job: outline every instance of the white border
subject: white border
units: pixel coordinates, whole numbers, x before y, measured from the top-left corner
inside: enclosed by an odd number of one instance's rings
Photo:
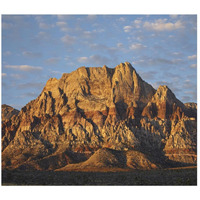
[[[138,1],[130,0],[117,1],[111,0],[112,1],[104,0],[99,1],[91,0],[58,0],[54,1],[48,0],[36,0],[32,1],[28,0],[2,0],[0,4],[0,10],[1,14],[199,14],[200,8],[199,10],[198,0],[184,0],[180,1],[170,0],[165,1],[159,0],[142,0]],[[176,199],[196,199],[200,194],[199,186],[182,187],[172,186],[158,186],[154,187],[150,186],[146,187],[142,186],[119,187],[119,186],[104,187],[100,186],[86,187],[71,186],[49,187],[20,187],[11,187],[1,186],[0,189],[1,198],[4,199],[54,199],[63,199],[67,198],[78,199],[98,199],[148,199]],[[199,26],[199,15],[198,17],[198,28]],[[198,50],[199,48],[199,38],[198,40]],[[199,99],[199,89],[198,91],[198,101]],[[199,129],[199,119],[198,121],[198,131]],[[199,77],[199,69],[198,71],[198,79]],[[199,111],[198,113],[198,120],[199,118]],[[199,147],[198,149],[198,156],[199,154]],[[199,86],[199,80],[197,81]],[[199,55],[198,60],[199,62]],[[199,181],[199,174],[198,179]]]

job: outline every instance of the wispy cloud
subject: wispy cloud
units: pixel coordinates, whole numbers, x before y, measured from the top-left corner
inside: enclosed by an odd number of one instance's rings
[[[53,27],[55,25],[46,23],[43,17],[43,16],[38,15],[38,16],[35,17],[36,22],[37,20],[38,26],[42,29],[48,29]]]
[[[39,89],[39,90],[43,88],[45,84],[40,82],[41,83],[28,82],[30,83],[26,83],[20,84],[18,85],[17,88],[22,89],[26,89],[30,88]]]
[[[117,43],[117,47],[120,48],[124,46],[123,43]]]
[[[63,21],[58,21],[57,23],[56,21],[56,26],[58,26],[59,27],[61,31],[66,32],[70,31],[71,29],[67,26],[67,22]]]
[[[48,29],[52,26],[43,22],[40,22],[39,25],[40,28],[43,29]]]
[[[87,57],[80,57],[76,60],[78,60],[78,62],[83,63],[84,62],[88,62],[89,58]]]
[[[125,22],[126,20],[126,18],[124,17],[120,17],[120,18],[116,20],[120,22]]]
[[[184,60],[180,59],[168,59],[160,57],[150,57],[144,56],[143,59],[136,60],[132,63],[135,65],[142,66],[161,66],[166,65],[170,66],[171,64],[171,66],[180,64],[184,63]]]
[[[108,63],[109,61],[110,63],[110,59],[104,56],[98,55],[91,55],[93,56],[85,57],[81,57],[77,58],[77,61],[81,63],[91,63],[97,65],[103,65]]]
[[[50,72],[51,74],[55,76],[60,75],[63,73],[59,71],[54,71],[54,70]]]
[[[174,82],[164,81],[159,81],[152,83],[152,85],[155,89],[159,89],[157,88],[161,85],[166,85],[171,89],[174,94],[175,92],[176,97],[180,92],[182,92],[181,88],[179,88],[179,85],[172,83]]]
[[[185,89],[186,88],[187,89],[196,88],[196,83],[192,83],[190,80],[185,80],[183,85]]]
[[[9,51],[5,51],[7,52],[3,52],[4,57],[5,56],[9,56],[13,54]]]
[[[130,26],[124,26],[123,28],[125,33],[126,32],[130,32],[131,31],[133,27],[129,25]]]
[[[37,34],[33,39],[33,41],[38,43],[39,44],[40,44],[45,41],[45,42],[50,39],[50,37],[48,33],[43,31],[38,32]]]
[[[13,69],[21,71],[29,72],[34,71],[40,71],[44,68],[36,66],[24,65],[5,65],[4,67],[8,69]]]
[[[140,43],[133,43],[135,44],[131,44],[129,48],[132,50],[138,50],[146,48],[147,46],[144,45]]]
[[[20,98],[24,98],[29,97],[35,98],[39,95],[35,92],[27,92],[25,93],[21,95],[20,94]]]
[[[60,27],[64,27],[68,24],[67,23],[62,21],[58,21],[57,23],[56,21],[56,25]]]
[[[134,27],[136,28],[140,28],[142,23],[142,20],[137,19],[135,20],[134,21]]]
[[[51,58],[50,58],[45,61],[47,64],[52,65],[57,64],[60,60],[60,58],[58,57],[53,57]]]
[[[196,55],[188,56],[189,61],[190,60],[193,60],[197,59],[197,55],[195,54]]]
[[[185,103],[186,102],[190,102],[192,100],[191,96],[182,96],[181,99],[181,101]]]
[[[8,75],[5,73],[0,74],[3,76],[1,77],[4,77]]]
[[[144,22],[143,27],[150,30],[159,31],[170,31],[184,28],[184,27],[183,23],[179,20],[174,23],[172,22],[168,22],[168,20],[166,19],[158,19],[153,22],[149,22],[149,21]]]
[[[140,76],[145,80],[151,80],[155,79],[155,77],[157,73],[157,71],[148,71],[146,72],[139,72]]]
[[[189,90],[191,91],[185,91],[184,94],[189,95],[190,98],[192,99],[197,99],[197,90],[192,90],[194,91]],[[192,97],[193,98],[191,98],[191,97]]]
[[[9,23],[3,22],[2,24],[2,28],[5,29],[9,29],[15,26],[11,23]]]
[[[64,44],[69,45],[73,45],[74,44],[76,40],[75,36],[66,35],[62,37],[61,40]]]
[[[21,79],[26,77],[22,74],[11,74],[10,76],[15,79]]]
[[[23,56],[31,58],[37,58],[42,56],[42,54],[40,53],[27,51],[23,51],[22,54]]]
[[[197,64],[192,64],[188,67],[193,68],[197,68]]]
[[[124,26],[123,28],[124,32],[128,32],[127,33],[132,31],[136,28],[137,29],[143,28],[147,30],[150,30],[158,32],[165,31],[171,31],[185,28],[185,27],[184,23],[180,20],[178,20],[175,22],[169,21],[169,19],[157,19],[153,21],[143,21],[140,19],[136,19],[129,25]]]

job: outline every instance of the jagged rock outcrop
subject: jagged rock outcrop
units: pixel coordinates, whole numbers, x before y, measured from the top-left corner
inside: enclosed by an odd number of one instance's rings
[[[169,88],[165,85],[164,86],[160,86],[152,98],[145,107],[142,113],[142,116],[146,116],[151,119],[155,118],[164,119],[173,119],[177,118],[179,120],[182,118],[184,106],[175,96]]]
[[[3,122],[10,119],[15,115],[18,115],[19,113],[19,111],[10,106],[9,106],[5,104],[3,104],[2,107],[1,114],[1,118],[2,122]]]
[[[197,128],[195,110],[195,106],[181,103],[167,86],[160,86],[157,91],[150,85],[142,80],[130,63],[126,62],[119,65],[112,69],[105,66],[94,68],[81,67],[75,71],[68,74],[63,74],[59,80],[52,78],[47,81],[46,85],[39,96],[22,108],[18,115],[14,116],[2,124],[2,168],[29,168],[50,170],[60,168],[70,163],[79,163],[84,158],[91,156],[96,150],[103,148],[109,148],[115,150],[124,151],[136,150],[144,153],[153,152],[160,152],[161,160],[165,158],[173,161],[192,164],[196,163],[196,150]],[[73,159],[65,153],[67,151],[74,155],[78,159]],[[129,167],[133,165],[129,161]]]

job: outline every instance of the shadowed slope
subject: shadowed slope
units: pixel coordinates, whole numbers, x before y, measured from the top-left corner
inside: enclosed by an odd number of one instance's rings
[[[125,152],[117,151],[110,149],[104,148],[96,151],[89,159],[84,162],[75,164],[71,164],[67,165],[64,167],[57,170],[55,171],[69,171],[73,170],[78,171],[86,171],[93,170],[97,171],[100,170],[100,171],[104,169],[105,171],[110,169],[111,170],[117,168],[120,172],[120,168],[121,170],[130,169],[152,169],[157,168],[157,166],[147,159],[147,157],[142,153],[134,150]]]

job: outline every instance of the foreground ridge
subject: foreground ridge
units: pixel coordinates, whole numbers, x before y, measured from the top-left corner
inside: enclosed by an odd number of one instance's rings
[[[9,169],[64,170],[88,168],[116,167],[138,169],[147,169],[167,167],[171,166],[196,165],[197,131],[197,106],[193,103],[184,104],[176,98],[172,91],[166,86],[161,86],[156,90],[149,84],[140,77],[130,63],[126,62],[118,65],[114,68],[102,67],[82,67],[70,73],[64,73],[60,79],[52,78],[48,80],[40,95],[34,100],[30,102],[18,113],[3,115],[7,117],[2,122],[2,169]],[[2,113],[6,110],[6,106],[2,106]],[[105,155],[104,159],[98,155]]]

